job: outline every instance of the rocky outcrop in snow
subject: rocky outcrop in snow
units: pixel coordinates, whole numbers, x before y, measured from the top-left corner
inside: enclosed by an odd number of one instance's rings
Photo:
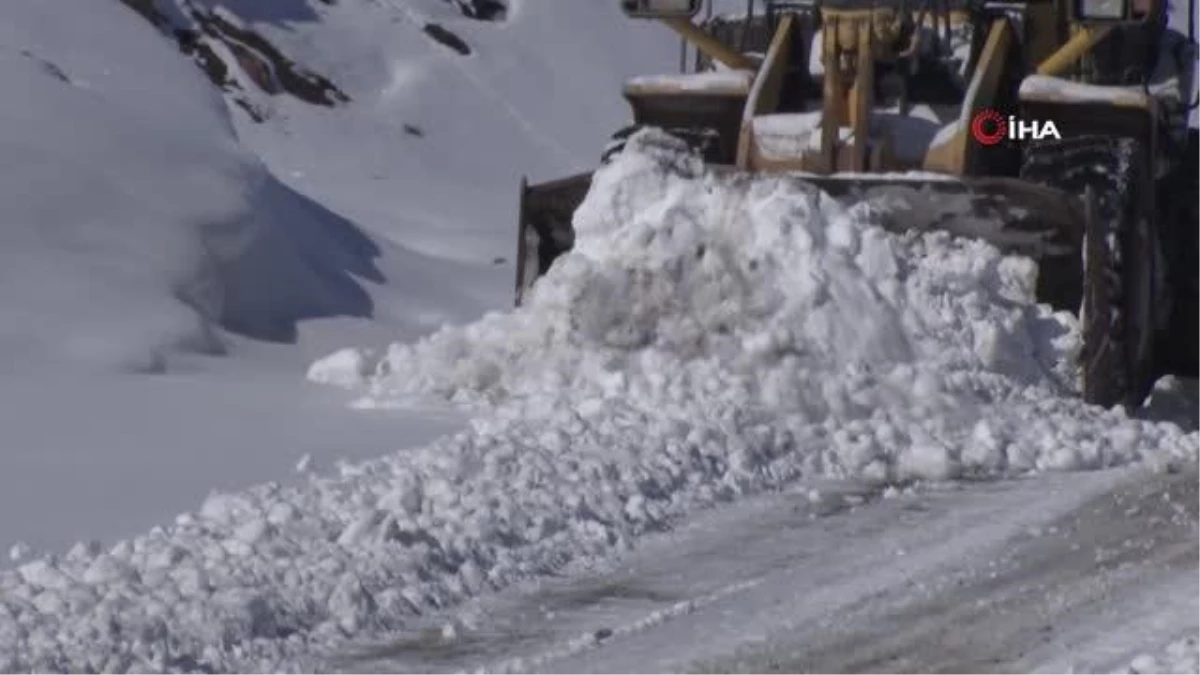
[[[349,97],[327,78],[296,63],[256,31],[242,23],[236,15],[220,6],[206,7],[191,0],[120,0],[176,41],[181,52],[191,57],[215,85],[232,96],[233,101],[257,121],[265,119],[267,112],[246,90],[250,86],[267,95],[287,94],[314,105],[332,106],[349,101]]]

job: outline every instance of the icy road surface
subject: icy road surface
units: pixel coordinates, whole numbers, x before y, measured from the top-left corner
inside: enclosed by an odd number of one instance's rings
[[[1153,672],[1197,672],[1197,477],[1194,470],[1174,473],[1121,469],[1086,474],[1063,474],[986,485],[960,484],[881,495],[849,483],[810,484],[707,515],[674,534],[655,536],[619,565],[593,573],[526,586],[433,617],[392,640],[349,650],[333,665],[357,672],[681,672],[1126,672],[1132,663]],[[1159,645],[1161,653],[1144,653],[1147,645]]]

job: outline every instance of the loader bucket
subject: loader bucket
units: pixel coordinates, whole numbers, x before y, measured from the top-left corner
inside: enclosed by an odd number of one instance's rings
[[[796,176],[797,180],[811,184],[846,205],[868,206],[876,212],[880,227],[897,234],[913,231],[945,231],[955,236],[987,241],[1004,253],[1026,256],[1038,263],[1037,299],[1059,310],[1078,312],[1082,298],[1084,278],[1081,254],[1086,226],[1086,217],[1081,202],[1062,191],[1013,178],[999,177],[936,178],[881,175],[836,174],[829,176]]]
[[[574,242],[573,215],[590,188],[592,173],[585,173],[531,186],[522,178],[519,203],[518,249],[516,267],[516,304],[520,305],[524,296],[535,280],[546,273],[554,259],[571,248]]]
[[[736,159],[739,133],[746,97],[744,93],[715,94],[707,93],[682,94],[677,92],[664,94],[638,93],[627,91],[626,95],[636,124],[672,130],[678,134],[682,130],[701,132],[707,130],[715,131],[716,146],[704,154],[705,161],[716,164],[733,164]]]
[[[964,178],[903,175],[836,174],[832,175],[787,174],[787,178],[808,184],[848,206],[873,209],[881,227],[897,234],[913,231],[945,231],[957,236],[988,241],[1003,252],[1030,257],[1039,264],[1037,299],[1063,311],[1078,312],[1083,293],[1082,245],[1086,219],[1079,201],[1063,192],[1013,178]],[[574,238],[571,217],[590,187],[590,174],[584,174],[535,186],[522,185],[521,236],[519,243],[517,302],[558,256],[572,248]],[[733,167],[711,167],[715,173],[738,173]]]

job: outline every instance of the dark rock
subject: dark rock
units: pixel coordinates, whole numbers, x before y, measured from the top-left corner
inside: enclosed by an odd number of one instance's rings
[[[194,11],[193,17],[208,37],[222,41],[233,52],[241,68],[263,91],[273,94],[286,92],[307,103],[328,106],[348,101],[349,97],[326,78],[301,68],[260,35],[253,31],[237,27],[216,14]]]
[[[169,16],[160,11],[156,0],[119,0],[162,32],[174,38],[181,53],[191,57],[214,85],[231,95],[233,102],[248,113],[253,120],[262,121],[267,116],[261,105],[256,105],[239,84],[231,69],[238,68],[261,91],[272,96],[287,94],[312,105],[332,106],[350,101],[349,97],[328,79],[304,68],[290,59],[260,34],[251,29],[239,26],[217,13],[198,9],[189,0],[182,0],[179,7],[183,12]],[[228,62],[221,57],[217,43],[223,45],[233,57]],[[325,5],[334,5],[336,0],[321,0]]]
[[[499,21],[506,18],[507,9],[504,3],[499,0],[446,0],[457,6],[464,16],[475,19],[489,21]]]
[[[39,58],[28,50],[22,50],[20,54],[38,64],[46,74],[64,83],[71,84],[71,80],[63,70],[55,64],[47,60]]]
[[[471,49],[462,38],[440,25],[435,23],[429,23],[424,26],[424,32],[436,41],[453,50],[461,55],[470,55]]]

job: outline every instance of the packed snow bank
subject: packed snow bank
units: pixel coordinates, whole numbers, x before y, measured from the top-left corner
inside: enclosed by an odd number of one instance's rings
[[[86,11],[68,12],[36,0],[14,0],[0,5],[0,77],[11,94],[0,111],[0,224],[0,348],[6,355],[5,368],[66,359],[108,368],[159,370],[173,350],[220,352],[219,326],[269,340],[291,340],[299,319],[336,315],[369,316],[373,306],[359,279],[381,280],[373,262],[380,250],[350,223],[280,184],[253,155],[238,145],[223,101],[193,65],[133,11],[116,2],[91,3]]]
[[[943,477],[1104,466],[1140,460],[1195,461],[1197,437],[1169,424],[1147,423],[1056,396],[1056,367],[1072,350],[1072,322],[1030,305],[1031,269],[984,246],[933,235],[899,240],[871,227],[871,210],[845,210],[795,181],[712,178],[663,136],[640,134],[617,162],[602,170],[577,219],[580,246],[553,269],[522,310],[438,333],[414,346],[395,346],[375,367],[370,402],[386,407],[406,396],[438,394],[491,407],[465,432],[414,451],[342,468],[341,474],[290,487],[271,485],[211,498],[200,511],[109,550],[81,544],[65,556],[37,559],[0,577],[0,670],[319,670],[322,653],[349,637],[403,627],[412,616],[515,581],[613,552],[694,509],[783,484],[800,476]],[[331,381],[356,382],[371,359],[344,353],[316,370]]]

